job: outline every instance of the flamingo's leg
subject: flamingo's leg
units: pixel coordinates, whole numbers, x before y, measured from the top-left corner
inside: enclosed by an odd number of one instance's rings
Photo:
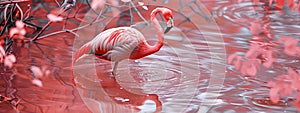
[[[118,65],[118,61],[115,61],[115,62],[112,73],[114,75],[116,75]]]

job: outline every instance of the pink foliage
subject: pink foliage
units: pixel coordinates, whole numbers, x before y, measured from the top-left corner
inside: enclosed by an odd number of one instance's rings
[[[2,63],[4,59],[5,55],[6,56],[4,48],[1,46],[0,47],[0,62]]]
[[[251,22],[250,26],[249,30],[250,28],[250,33],[253,35],[257,35],[265,31],[263,29],[262,22],[260,21],[253,21],[255,22]]]
[[[286,1],[287,6],[290,8],[295,9],[293,10],[298,9],[300,12],[299,2],[298,4],[299,0],[298,1],[296,0],[252,0],[253,3],[256,4],[260,2],[267,2],[269,3],[269,7],[270,6],[274,5],[272,4],[274,1],[275,5],[274,4],[276,10],[277,9],[283,9],[285,4],[285,1]],[[238,4],[239,3],[246,1],[247,0],[238,0]],[[258,8],[254,7],[255,10]]]
[[[250,48],[246,53],[244,57],[238,55],[232,54],[228,57],[228,63],[230,64],[234,64],[236,70],[240,70],[240,72],[244,75],[249,75],[253,76],[256,75],[258,68],[259,70],[260,64],[262,64],[269,69],[275,60],[275,59],[273,56],[273,51],[267,47],[269,46],[269,45],[261,43],[254,43],[254,42],[249,45],[251,46]]]
[[[234,64],[236,70],[240,70],[240,72],[244,75],[252,75],[252,76],[256,75],[258,67],[260,63],[261,62],[257,59],[253,59],[247,60],[242,61],[242,57],[238,55],[235,54],[231,54],[228,58],[228,63],[230,64]]]
[[[31,66],[30,69],[36,77],[42,77],[43,76],[43,72],[42,71],[39,67],[35,66]]]
[[[42,81],[38,79],[33,79],[32,82],[32,84],[39,86],[37,87],[42,87],[43,85]]]
[[[230,64],[234,64],[236,70],[238,70],[244,75],[256,75],[257,71],[261,63],[265,68],[270,68],[275,60],[276,60],[273,55],[274,55],[277,49],[274,49],[274,45],[278,46],[278,44],[273,44],[262,42],[257,42],[251,41],[252,42],[250,45],[250,49],[246,52],[244,57],[237,55],[233,54],[228,57],[228,63]],[[283,98],[289,96],[295,97],[295,99],[292,103],[300,112],[300,74],[299,74],[294,70],[290,68],[289,70],[288,68],[287,74],[281,75],[276,77],[274,81],[270,81],[267,85],[271,88],[269,92],[269,95],[272,102],[276,103],[280,101],[280,98]],[[276,41],[280,44],[283,44],[284,49],[283,50],[284,53],[290,56],[295,56],[300,55],[300,47],[298,47],[298,40],[291,37],[286,36],[282,36]]]
[[[50,21],[55,22],[63,21],[63,17],[54,15],[55,14],[48,14],[47,17]]]
[[[14,62],[15,64],[16,60],[16,57],[12,54],[6,56],[4,61],[4,65],[10,68],[12,68]]]
[[[280,89],[279,86],[278,88],[276,83],[271,81],[272,82],[268,82],[268,86],[272,87],[269,92],[269,95],[272,102],[277,103],[280,99],[278,95],[278,93]]]
[[[275,57],[274,59],[273,54],[274,52],[270,50],[265,51],[263,54],[263,58],[264,56],[265,60],[263,63],[263,66],[269,68],[270,68],[275,60]]]
[[[148,10],[148,7],[144,5],[144,2],[138,2],[139,5],[142,6],[143,9]]]
[[[262,53],[261,49],[262,51],[262,47],[257,43],[251,43],[250,45],[250,49],[246,52],[245,57],[251,59],[255,58],[261,54]]]
[[[3,47],[1,45],[0,48],[0,63],[4,63],[4,66],[11,68],[13,67],[13,63],[17,62],[16,61],[16,57],[12,54],[8,55],[6,55]]]
[[[229,55],[228,59],[228,63],[230,64],[234,64],[236,70],[239,70],[241,65],[241,61],[242,57],[238,55],[234,54],[230,54],[232,55]]]
[[[102,8],[106,2],[106,0],[92,0],[91,3],[91,5],[92,9],[96,9],[98,7]]]
[[[15,25],[16,23],[16,27],[10,29],[9,34],[10,37],[14,37],[12,36],[17,35],[18,38],[20,39],[24,39],[25,37],[24,36],[26,33],[26,31],[24,27],[26,25],[21,21],[16,21]]]
[[[243,75],[256,75],[257,71],[261,63],[264,67],[270,68],[275,60],[273,56],[274,52],[275,52],[273,48],[270,44],[271,43],[256,42],[252,42],[250,45],[250,49],[246,52],[244,58],[240,56],[233,54],[228,57],[228,63],[230,64],[234,64],[235,68],[240,71]],[[292,69],[287,70],[287,74],[281,75],[275,78],[275,81],[270,81],[267,85],[271,88],[269,92],[269,94],[271,101],[275,103],[279,102],[280,98],[286,97],[289,96],[293,96],[297,98],[292,102],[293,105],[297,107],[298,110],[300,110],[300,74],[296,73],[298,72]],[[277,41],[278,43],[282,43],[284,47],[284,53],[290,56],[295,56],[300,54],[300,47],[298,47],[298,40],[291,37],[285,36],[281,36]]]
[[[119,4],[118,0],[92,0],[91,3],[91,8],[94,10],[98,9],[102,9],[103,8],[105,4],[110,4],[111,6],[115,6],[115,7],[119,6]],[[117,10],[113,8],[112,11],[113,16],[118,16],[120,12]]]
[[[256,75],[260,62],[260,60],[256,59],[252,59],[250,60],[244,61],[242,64],[241,70],[240,70],[243,75],[249,75],[253,76]]]
[[[50,70],[49,70],[44,66],[42,66],[42,68],[35,66],[31,66],[30,69],[35,77],[32,81],[32,84],[39,86],[37,87],[42,87],[43,85],[42,81],[40,79],[44,77],[49,75],[50,74]]]
[[[293,56],[300,55],[300,47],[297,46],[298,42],[298,40],[291,37],[285,36],[283,36],[278,39],[278,43],[283,43],[284,45],[284,53],[290,56]]]
[[[277,43],[264,42],[254,41],[249,41],[251,42],[250,46],[251,46],[249,50],[246,52],[244,57],[234,54],[229,55],[228,58],[228,63],[230,64],[234,64],[236,70],[240,71],[243,75],[256,75],[257,71],[260,67],[260,65],[261,65],[269,69],[276,60],[273,55],[277,53],[274,52],[279,52],[277,47],[281,44],[283,45],[283,52],[287,55],[291,56],[295,56],[300,55],[300,48],[298,45],[299,40],[292,37],[285,36],[281,36],[277,41]],[[277,76],[274,81],[270,81],[267,85],[271,88],[269,92],[269,95],[272,102],[276,103],[280,101],[280,98],[289,97],[295,97],[295,99],[292,103],[300,112],[300,75],[297,71],[290,68],[289,70],[288,68],[287,74]],[[253,25],[253,30],[254,30],[252,34],[254,34],[257,32],[254,32],[257,25]],[[298,35],[300,34],[295,34]]]
[[[50,74],[50,70],[49,70],[44,66],[42,66],[42,68],[35,66],[31,66],[30,69],[34,75],[35,76],[38,78],[43,78],[41,77],[48,76]]]
[[[287,73],[287,74],[276,77],[276,81],[275,82],[273,81],[268,82],[268,86],[271,87],[269,95],[272,102],[276,103],[280,100],[280,96],[291,96],[295,95],[296,97],[295,103],[294,101],[293,104],[299,108],[300,96],[300,82],[299,84],[300,78],[300,74],[299,74],[295,71],[291,69],[289,69]],[[296,95],[293,93],[296,92]]]

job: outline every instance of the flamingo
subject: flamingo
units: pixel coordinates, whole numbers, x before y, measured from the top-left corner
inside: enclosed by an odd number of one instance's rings
[[[157,37],[158,37],[158,42],[154,45],[150,45],[146,40],[141,32],[134,28],[130,27],[123,27],[111,28],[104,31],[99,34],[93,39],[84,45],[78,50],[74,53],[74,59],[72,65],[80,58],[86,55],[95,55],[96,57],[110,61],[115,61],[112,73],[114,75],[116,74],[117,68],[119,62],[125,59],[139,59],[146,56],[154,53],[160,50],[163,45],[164,41],[164,33],[169,32],[174,25],[173,20],[173,15],[171,10],[166,8],[158,7],[153,10],[150,15],[151,24],[155,28]],[[168,26],[164,32],[157,19],[156,18],[156,14],[161,13]]]

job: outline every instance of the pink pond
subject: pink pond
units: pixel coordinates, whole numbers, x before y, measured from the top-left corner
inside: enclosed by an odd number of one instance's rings
[[[103,12],[89,10],[86,2],[77,2],[75,7],[71,11],[69,16],[76,14],[75,18],[70,18],[66,21],[53,23],[41,36],[64,29],[71,29],[86,25],[98,15],[94,12],[101,13],[100,21],[74,32],[79,36],[69,33],[62,33],[42,38],[36,42],[24,43],[18,42],[13,45],[13,52],[18,60],[11,69],[2,67],[1,71],[0,94],[13,100],[0,103],[0,113],[13,113],[17,112],[32,113],[118,113],[139,112],[144,113],[148,112],[177,113],[200,113],[204,112],[215,113],[265,112],[278,113],[290,113],[299,112],[295,106],[290,102],[294,97],[280,99],[280,103],[273,103],[269,98],[269,92],[270,88],[266,86],[267,82],[272,81],[274,77],[285,73],[284,69],[291,67],[299,71],[299,55],[292,57],[285,54],[278,54],[270,69],[262,66],[256,70],[255,76],[251,76],[250,72],[246,74],[236,70],[233,65],[227,63],[227,57],[232,54],[244,55],[251,47],[250,43],[275,42],[280,36],[287,36],[299,38],[300,25],[299,12],[292,10],[267,10],[266,3],[253,4],[250,0],[239,3],[237,1],[199,0],[143,0],[148,10],[142,8],[141,4],[135,3],[141,15],[136,12],[134,8],[129,9],[130,4],[120,2],[120,7],[108,6],[103,8]],[[174,15],[175,27],[165,35],[165,42],[163,47],[156,53],[137,60],[125,60],[119,63],[117,75],[111,75],[113,62],[99,59],[92,55],[82,58],[76,62],[72,71],[71,66],[73,54],[78,48],[102,31],[109,28],[132,25],[143,33],[149,43],[154,44],[157,40],[155,29],[151,25],[146,24],[141,17],[149,21],[151,11],[156,7],[165,7],[172,10]],[[46,14],[57,12],[58,8],[55,2],[32,3],[32,14],[35,18],[32,22],[38,25],[45,25],[48,21]],[[42,87],[32,83],[34,77],[31,69],[32,65],[51,72],[46,76],[40,77]],[[160,22],[162,17],[156,16]],[[277,51],[285,51],[280,47]],[[32,33],[26,37],[32,37]]]

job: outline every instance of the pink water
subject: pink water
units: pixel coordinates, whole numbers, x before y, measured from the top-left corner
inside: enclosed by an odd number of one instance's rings
[[[70,67],[72,59],[73,48],[77,49],[85,42],[89,40],[103,29],[115,27],[119,18],[106,19],[103,23],[108,25],[98,24],[77,32],[85,37],[79,37],[66,33],[45,38],[35,43],[15,44],[14,51],[17,57],[17,62],[12,69],[1,68],[1,83],[0,94],[12,98],[19,98],[18,111],[23,112],[50,113],[73,112],[99,112],[103,113],[118,112],[135,112],[140,111],[135,107],[143,105],[145,100],[153,100],[156,104],[156,111],[167,113],[193,113],[202,112],[221,113],[251,112],[294,113],[298,110],[290,104],[288,99],[278,104],[271,103],[269,99],[269,90],[263,81],[269,81],[277,75],[284,73],[281,69],[290,66],[299,69],[299,59],[282,55],[274,64],[273,68],[268,69],[262,68],[255,77],[243,76],[238,72],[234,70],[232,65],[226,65],[226,56],[235,52],[242,54],[249,49],[249,41],[254,41],[250,29],[251,24],[256,20],[268,29],[256,35],[262,37],[272,36],[276,38],[264,38],[268,40],[274,40],[281,35],[294,35],[300,30],[299,23],[299,12],[285,13],[279,10],[266,12],[263,8],[263,4],[254,5],[250,2],[239,3],[231,1],[217,1],[213,0],[197,2],[181,0],[185,6],[174,11],[176,28],[166,35],[165,44],[159,52],[138,60],[127,60],[120,63],[117,76],[112,77],[111,72],[112,63],[90,56],[86,57],[77,62],[73,72]],[[42,79],[43,87],[37,87],[31,83],[33,77],[29,66],[45,66],[51,71],[50,75]],[[151,26],[138,26],[148,40],[156,41]],[[11,103],[3,102],[0,106],[0,113],[17,112]],[[42,12],[35,12],[41,23],[45,25],[43,14],[48,11],[39,9]],[[55,24],[46,33],[60,29],[59,24]],[[181,4],[180,0],[173,3],[167,1],[166,6]],[[125,15],[121,20],[121,25],[129,23]],[[36,7],[47,7],[51,9],[51,5],[36,4]],[[147,20],[149,11],[144,11],[143,15]],[[76,86],[74,86],[72,78],[74,72]],[[71,28],[79,24],[69,23]],[[215,90],[207,91],[212,87],[218,86]],[[185,16],[192,18],[190,22],[186,20]],[[140,22],[140,19],[136,19],[132,22]],[[150,11],[156,6],[149,6]],[[160,4],[164,4],[161,0],[157,0]],[[201,24],[199,29],[196,24]],[[253,7],[258,8],[255,12]],[[199,12],[197,16],[194,12]],[[109,13],[105,16],[110,17]]]

